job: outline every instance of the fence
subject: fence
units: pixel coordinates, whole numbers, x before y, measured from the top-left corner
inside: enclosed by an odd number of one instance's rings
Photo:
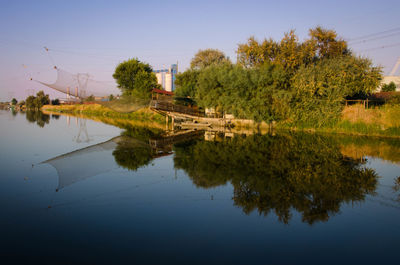
[[[170,102],[166,101],[152,100],[150,103],[150,107],[155,109],[158,110],[172,112],[180,113],[194,116],[203,117],[204,117],[204,113],[200,111],[197,109],[190,107],[178,105],[176,105]]]

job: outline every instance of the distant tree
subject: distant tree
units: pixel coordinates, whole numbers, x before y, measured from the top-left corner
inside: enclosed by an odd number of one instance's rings
[[[217,49],[207,49],[203,50],[199,50],[195,55],[194,58],[192,58],[190,66],[193,69],[202,69],[211,65],[219,64],[230,61],[225,55],[223,52]]]
[[[110,96],[108,98],[109,101],[111,101],[115,99],[116,98],[112,95],[114,94],[110,94]]]
[[[396,90],[396,84],[393,82],[388,83],[390,84],[383,84],[381,90],[384,92],[391,92]]]
[[[84,100],[87,102],[91,102],[95,101],[95,99],[94,95],[91,95]]]
[[[52,106],[53,105],[60,105],[60,102],[58,98],[51,101]]]
[[[41,90],[41,91],[38,92],[36,96],[37,101],[36,106],[38,109],[42,107],[44,105],[46,105],[50,103],[50,100],[49,95],[44,93],[45,92]]]
[[[18,101],[16,100],[18,99],[13,98],[11,101],[12,106],[13,105],[16,105]]]
[[[25,104],[27,109],[40,109],[42,106],[50,103],[50,100],[49,95],[45,94],[44,93],[43,91],[39,91],[36,96],[27,96]]]
[[[132,96],[137,98],[148,99],[150,98],[151,92],[152,89],[160,86],[157,83],[157,79],[150,65],[142,62],[137,59],[130,59],[119,64],[116,68],[113,76],[122,92],[124,96]]]

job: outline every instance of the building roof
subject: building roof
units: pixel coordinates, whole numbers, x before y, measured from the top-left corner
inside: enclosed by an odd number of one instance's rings
[[[173,96],[174,94],[175,93],[163,90],[157,89],[153,89],[152,92],[160,94],[170,95]]]

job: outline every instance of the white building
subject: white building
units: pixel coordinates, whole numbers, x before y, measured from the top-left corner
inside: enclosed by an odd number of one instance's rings
[[[160,84],[165,91],[172,92],[175,90],[175,83],[174,85],[176,75],[178,70],[178,68],[177,64],[172,64],[170,68],[166,69],[156,70],[154,71],[156,75],[158,84]]]

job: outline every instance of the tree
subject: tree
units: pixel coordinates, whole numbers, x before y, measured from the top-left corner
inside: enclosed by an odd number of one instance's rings
[[[84,100],[87,102],[91,102],[95,101],[95,99],[94,95],[91,95]]]
[[[225,55],[223,52],[217,49],[207,49],[203,50],[199,50],[192,59],[190,65],[192,69],[198,69],[196,70],[202,69],[209,66],[219,64],[226,62],[230,62],[230,61]]]
[[[350,54],[350,52],[345,41],[341,39],[338,39],[337,33],[333,30],[329,30],[318,26],[314,29],[309,29],[309,36],[311,37],[310,42],[315,45],[316,56],[320,58],[331,58],[348,54]]]
[[[16,100],[18,99],[13,98],[11,101],[12,106],[13,105],[16,105],[18,101]]]
[[[356,94],[368,94],[375,90],[379,83],[381,78],[381,68],[377,67],[373,67],[369,59],[351,56],[343,56],[334,58],[321,60],[314,65],[302,66],[292,78],[292,86],[293,96],[291,108],[293,112],[293,120],[313,126],[321,126],[339,119],[343,106],[343,100]]]
[[[26,102],[25,104],[27,109],[40,109],[42,106],[50,103],[50,99],[48,94],[44,94],[44,91],[39,91],[36,96],[29,96],[26,98]]]
[[[388,83],[390,84],[383,84],[381,89],[383,93],[384,92],[392,92],[396,90],[396,84],[393,82]]]
[[[60,102],[58,98],[51,101],[52,106],[53,105],[60,105]]]
[[[110,94],[108,98],[109,101],[111,101],[115,99],[114,95],[112,94]]]
[[[281,41],[277,42],[272,39],[266,39],[262,42],[258,42],[254,37],[250,37],[246,43],[238,45],[237,53],[238,59],[238,63],[246,67],[258,67],[265,63],[279,64],[285,67],[285,69],[292,70],[298,69],[303,64],[307,65],[322,59],[329,58],[333,58],[338,56],[349,55],[350,52],[345,41],[338,38],[335,31],[324,29],[320,27],[316,27],[315,29],[310,29],[309,34],[309,38],[303,42],[299,42],[294,30],[292,30],[285,34]]]
[[[199,70],[189,69],[184,72],[178,74],[177,73],[175,82],[176,88],[175,92],[176,96],[181,97],[186,97],[195,98],[197,86],[198,77],[200,72]]]
[[[154,74],[150,65],[146,63],[141,62],[137,59],[130,59],[119,64],[116,68],[113,76],[122,92],[124,96],[130,96],[143,99],[150,99],[151,90],[154,88],[159,87],[155,74]]]

